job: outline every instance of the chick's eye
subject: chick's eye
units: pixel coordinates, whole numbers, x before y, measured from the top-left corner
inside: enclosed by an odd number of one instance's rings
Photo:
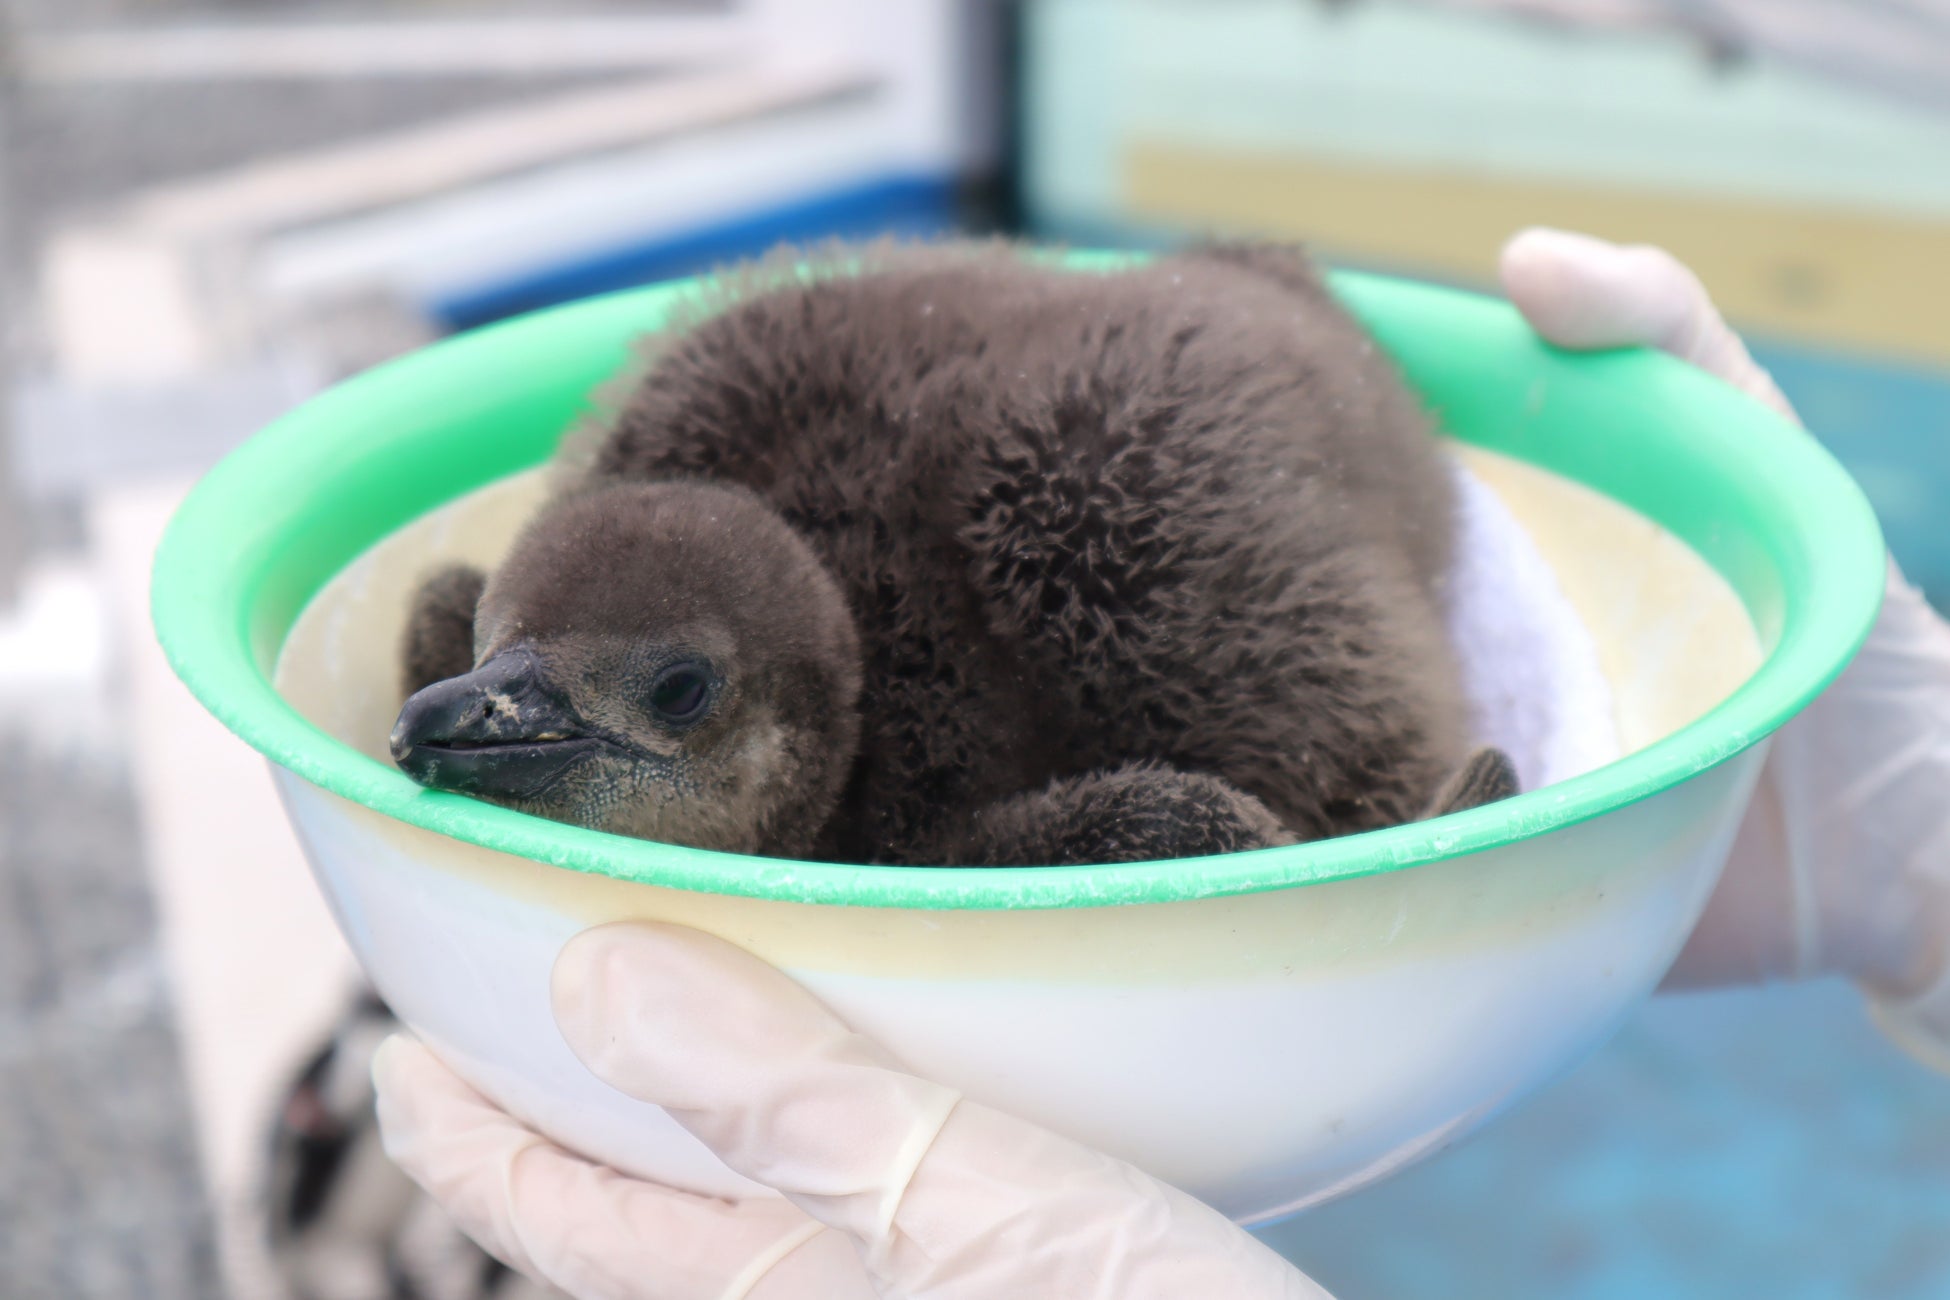
[[[709,700],[710,680],[708,672],[699,664],[683,663],[664,668],[652,683],[649,699],[651,709],[663,722],[681,724],[696,721],[704,712]]]

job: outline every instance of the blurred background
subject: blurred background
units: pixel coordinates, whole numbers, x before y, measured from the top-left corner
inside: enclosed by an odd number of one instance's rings
[[[353,977],[256,760],[190,703],[158,661],[144,618],[147,558],[175,500],[227,448],[317,389],[433,338],[585,295],[690,272],[791,239],[971,229],[1098,245],[1158,246],[1209,229],[1297,235],[1331,261],[1487,287],[1500,240],[1533,222],[1664,244],[1697,269],[1810,424],[1870,491],[1897,557],[1943,607],[1950,589],[1950,134],[1950,0],[564,0],[397,0],[363,5],[270,0],[0,0],[0,1296],[283,1298],[291,1284],[263,1247],[265,1153],[292,1075],[340,1016]],[[1476,1139],[1383,1185],[1266,1233],[1342,1297],[1950,1297],[1950,1089],[1881,1042],[1848,988],[1815,986],[1659,1000],[1581,1069]],[[404,1296],[353,1277],[337,1295]]]

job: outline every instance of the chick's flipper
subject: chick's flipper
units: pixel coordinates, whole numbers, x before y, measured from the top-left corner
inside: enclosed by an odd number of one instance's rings
[[[466,674],[474,667],[474,626],[477,607],[487,579],[480,569],[457,563],[430,574],[415,592],[404,635],[402,649],[402,687],[408,697],[434,683]]]
[[[940,860],[948,866],[1071,865],[1144,861],[1213,855],[1293,843],[1295,839],[1260,801],[1217,778],[1146,762],[1053,781],[1046,789],[1011,797],[979,812],[963,837],[942,846]]]
[[[1432,818],[1493,803],[1519,793],[1519,785],[1513,764],[1505,752],[1493,747],[1484,747],[1474,752],[1443,784],[1432,799],[1424,818]]]

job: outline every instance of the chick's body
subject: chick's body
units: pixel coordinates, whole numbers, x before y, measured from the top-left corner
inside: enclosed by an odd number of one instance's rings
[[[872,271],[751,292],[671,338],[600,445],[596,480],[702,480],[746,489],[774,509],[807,543],[840,586],[859,634],[863,666],[858,756],[812,850],[821,857],[888,862],[954,860],[957,842],[986,809],[1068,777],[1149,766],[1215,777],[1258,799],[1291,835],[1312,839],[1412,819],[1462,757],[1462,708],[1439,609],[1451,530],[1450,485],[1422,414],[1384,357],[1327,295],[1299,254],[1277,249],[1210,249],[1111,274],[1055,272],[999,248],[898,256]]]

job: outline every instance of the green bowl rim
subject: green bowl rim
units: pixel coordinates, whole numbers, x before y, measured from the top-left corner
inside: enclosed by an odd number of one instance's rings
[[[1450,340],[1474,339],[1566,373],[1599,368],[1609,384],[1648,386],[1668,400],[1707,404],[1713,417],[1692,433],[1702,453],[1739,457],[1764,444],[1767,456],[1750,460],[1772,528],[1801,529],[1806,589],[1786,595],[1781,637],[1755,675],[1706,715],[1646,748],[1584,776],[1460,814],[1328,841],[1207,858],[1099,866],[966,869],[877,866],[768,859],[647,842],[547,821],[451,794],[426,790],[304,720],[273,688],[267,672],[291,623],[267,629],[252,620],[277,569],[254,552],[275,520],[257,504],[306,490],[388,442],[383,422],[350,419],[361,407],[402,399],[420,367],[522,357],[581,320],[588,328],[651,329],[698,281],[684,281],[585,300],[472,332],[378,368],[308,402],[235,450],[200,482],[175,514],[156,553],[151,608],[159,641],[174,670],[209,711],[250,745],[306,781],[392,818],[484,847],[575,870],[683,890],[832,905],[930,909],[1023,909],[1175,902],[1325,883],[1462,857],[1594,818],[1682,783],[1760,741],[1806,705],[1841,671],[1868,633],[1878,611],[1885,551],[1873,513],[1854,482],[1812,437],[1734,390],[1665,356],[1641,351],[1566,355],[1535,341],[1508,306],[1471,293],[1376,276],[1336,271],[1334,292],[1371,326],[1395,312],[1465,327]],[[388,500],[394,529],[429,508],[521,466],[447,483],[432,498]],[[1076,254],[1067,259],[1079,268],[1114,269],[1123,254]],[[285,594],[292,616],[331,577],[328,572],[307,590]],[[354,529],[360,551],[383,534]],[[333,425],[329,448],[321,453],[321,425]]]

